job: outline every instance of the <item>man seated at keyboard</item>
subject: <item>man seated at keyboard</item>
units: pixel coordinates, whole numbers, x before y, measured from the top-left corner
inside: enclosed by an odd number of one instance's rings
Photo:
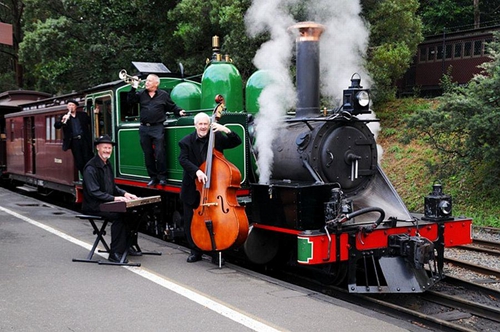
[[[137,199],[137,196],[131,194],[120,188],[115,184],[112,166],[109,160],[115,144],[108,135],[104,135],[95,140],[94,144],[98,153],[85,165],[83,173],[83,195],[82,212],[86,214],[99,215],[104,217],[112,222],[111,231],[111,240],[110,251],[108,260],[112,262],[120,262],[123,254],[127,249],[129,255],[138,255],[141,253],[135,252],[130,248],[127,248],[128,239],[131,233],[125,219],[125,215],[120,213],[106,212],[100,210],[100,204],[107,202],[118,201],[127,201]],[[122,263],[127,263],[127,260]]]

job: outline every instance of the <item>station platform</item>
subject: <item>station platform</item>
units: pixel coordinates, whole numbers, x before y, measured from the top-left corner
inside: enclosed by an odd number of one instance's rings
[[[0,331],[211,331],[331,331],[372,332],[427,331],[415,325],[378,313],[299,287],[263,276],[228,263],[220,269],[207,258],[197,263],[187,263],[188,250],[184,247],[145,235],[139,234],[139,244],[144,251],[161,251],[161,256],[128,257],[130,261],[141,263],[140,267],[109,266],[92,263],[73,262],[72,258],[86,258],[95,238],[87,221],[74,218],[78,213],[58,207],[0,188],[0,327]],[[96,253],[93,258],[106,260],[107,254]],[[110,230],[108,226],[106,241],[110,241]]]

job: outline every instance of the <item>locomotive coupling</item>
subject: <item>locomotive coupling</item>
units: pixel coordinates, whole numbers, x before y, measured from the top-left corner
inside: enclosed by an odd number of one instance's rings
[[[422,237],[410,236],[406,234],[399,234],[397,235],[389,236],[389,246],[394,255],[404,257],[409,264],[416,269],[423,269],[426,264],[435,259],[434,250],[434,244],[429,240]]]

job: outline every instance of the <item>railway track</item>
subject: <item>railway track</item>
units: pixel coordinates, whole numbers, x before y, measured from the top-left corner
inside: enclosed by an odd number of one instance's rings
[[[460,277],[449,276],[426,292],[421,294],[374,294],[370,295],[350,294],[342,288],[322,285],[312,278],[278,272],[273,276],[298,285],[375,311],[382,312],[390,316],[409,321],[417,326],[433,330],[470,332],[475,331],[487,332],[500,331],[500,290],[481,285],[477,282],[498,282],[500,278],[500,272],[493,267],[483,266],[465,259],[461,261],[453,258],[447,258],[449,270],[457,270],[457,266],[462,270],[475,271],[485,276],[481,278],[474,278],[474,282],[464,280]],[[500,254],[500,245],[496,242],[479,239],[474,239],[474,244],[466,246],[453,248],[453,252],[460,251],[465,253],[465,257],[471,257],[470,252],[480,257],[498,261]],[[490,231],[498,231],[494,229]]]
[[[491,260],[496,260],[500,259],[500,243],[485,240],[475,239],[471,245],[456,247],[452,250],[465,252],[460,256],[467,256],[467,251],[477,253],[483,256],[482,258],[486,259],[487,256],[491,258]],[[491,279],[492,276],[500,281],[500,272],[497,268],[486,266],[484,262],[482,264],[473,262],[468,260],[446,257],[445,259],[445,263],[449,263],[459,267],[473,271],[490,277]]]
[[[421,294],[374,294],[370,295],[350,294],[343,288],[332,286],[327,286],[320,284],[313,279],[281,271],[270,273],[272,277],[351,303],[400,319],[410,322],[416,326],[427,329],[454,332],[469,332],[476,331],[487,332],[500,331],[500,292],[495,290],[454,278],[448,277],[430,290]]]

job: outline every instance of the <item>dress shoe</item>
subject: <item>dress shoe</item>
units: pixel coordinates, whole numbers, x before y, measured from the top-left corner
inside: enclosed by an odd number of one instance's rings
[[[187,261],[188,262],[190,263],[195,262],[202,260],[202,255],[198,254],[190,254],[192,255],[188,256]]]
[[[147,186],[149,187],[156,186],[154,185],[158,184],[158,179],[152,179],[148,182]]]
[[[167,185],[167,181],[164,179],[163,179],[159,181],[159,185],[162,186],[166,186]]]
[[[135,249],[131,248],[129,248],[128,253],[129,256],[142,256],[142,252],[140,251],[136,251]]]
[[[215,255],[214,257],[213,255],[211,262],[212,260],[212,263],[218,266],[219,266],[219,255]],[[224,266],[225,264],[225,260],[222,256],[221,258],[221,262],[220,266]]]
[[[122,255],[117,253],[110,253],[108,259],[111,262],[120,263],[121,261]],[[128,261],[126,258],[125,261],[122,263],[128,263]]]

